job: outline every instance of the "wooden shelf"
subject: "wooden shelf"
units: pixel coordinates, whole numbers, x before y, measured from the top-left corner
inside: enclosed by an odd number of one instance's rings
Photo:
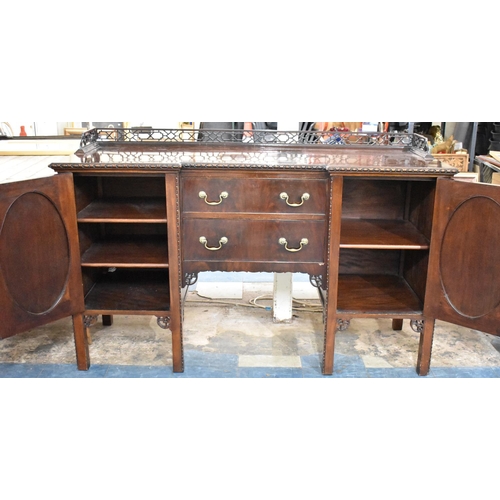
[[[421,315],[423,311],[422,303],[404,279],[399,276],[389,275],[345,275],[339,275],[338,298],[337,310],[341,313],[352,313],[359,317],[366,316],[392,316],[396,317],[401,316]]]
[[[421,232],[419,232],[413,224],[405,220],[347,219],[342,219],[340,246],[342,248],[379,249],[401,249],[416,250],[429,249],[429,242]]]
[[[93,244],[81,257],[81,264],[85,267],[141,267],[168,268],[168,257],[167,240],[166,236],[154,237],[148,236],[146,237],[116,237],[100,241]]]
[[[85,309],[88,314],[100,314],[104,313],[117,314],[161,314],[170,311],[169,275],[167,270],[154,270],[150,269],[144,270],[118,269],[114,272],[104,274],[102,279],[96,283],[85,297]]]
[[[164,198],[142,199],[103,199],[92,202],[78,214],[78,222],[126,222],[131,223],[135,222],[152,223],[166,223],[166,207]]]

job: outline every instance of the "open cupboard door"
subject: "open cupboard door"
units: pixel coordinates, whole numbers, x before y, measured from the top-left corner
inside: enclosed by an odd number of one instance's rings
[[[61,174],[51,177],[0,185],[0,307],[2,318],[0,325],[0,338],[5,338],[32,329],[68,316],[72,316],[74,329],[78,369],[88,369],[89,364],[88,347],[83,325],[84,300],[81,276],[72,174]]]
[[[430,252],[429,270],[424,311],[424,317],[438,319],[494,335],[500,335],[500,188],[494,185],[471,183],[450,179],[439,179],[437,183],[436,200]]]

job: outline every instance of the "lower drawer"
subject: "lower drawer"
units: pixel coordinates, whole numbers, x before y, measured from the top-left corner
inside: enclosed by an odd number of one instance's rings
[[[323,220],[305,221],[290,221],[207,219],[189,219],[184,221],[183,232],[183,257],[185,261],[204,261],[211,262],[220,261],[247,262],[284,262],[323,263],[325,258],[326,224]]]

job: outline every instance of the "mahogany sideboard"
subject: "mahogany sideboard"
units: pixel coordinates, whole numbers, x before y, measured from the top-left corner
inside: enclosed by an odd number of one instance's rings
[[[5,338],[72,315],[78,369],[85,370],[90,366],[87,331],[100,315],[104,324],[111,324],[114,314],[155,315],[160,326],[172,330],[173,371],[184,371],[182,335],[182,288],[194,283],[201,271],[306,272],[318,290],[324,309],[323,374],[332,374],[336,331],[348,328],[351,318],[390,318],[394,330],[400,330],[405,318],[420,335],[416,372],[425,376],[429,371],[435,319],[439,319],[500,336],[500,224],[500,191],[497,186],[462,182],[452,177],[458,170],[430,157],[425,139],[413,134],[381,133],[368,134],[320,133],[305,137],[295,132],[254,132],[254,143],[243,143],[229,131],[203,131],[203,141],[197,141],[197,130],[139,129],[94,129],[83,134],[77,162],[51,164],[56,176],[0,186],[0,303],[3,319],[0,337]]]

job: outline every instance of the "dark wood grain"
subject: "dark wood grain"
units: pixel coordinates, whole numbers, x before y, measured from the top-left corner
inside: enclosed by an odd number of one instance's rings
[[[316,178],[292,178],[294,177],[273,179],[253,176],[243,177],[239,176],[214,174],[199,174],[197,175],[185,175],[183,182],[183,213],[196,212],[221,213],[230,212],[246,213],[259,212],[269,213],[304,214],[325,214],[327,187],[326,177],[320,175]],[[221,202],[217,205],[209,205],[198,195],[202,191],[206,193],[208,203]],[[300,204],[300,206],[289,206],[286,201],[280,197],[281,193],[288,194],[288,204]],[[220,196],[224,191],[228,197],[221,200]],[[302,200],[302,196],[307,193],[310,197],[306,200]]]
[[[348,178],[344,178],[342,213],[343,218],[376,219],[389,220],[404,219],[404,214],[407,190],[407,181],[403,180],[381,180]]]
[[[75,204],[71,174],[0,185],[0,307],[2,318],[0,325],[0,337],[4,338],[75,314],[83,312],[83,298],[77,241]],[[80,355],[85,356],[84,350],[80,350]],[[80,360],[84,365],[88,362]]]
[[[500,220],[500,191],[497,186],[462,182],[449,180],[438,181],[436,195],[437,203],[432,236],[433,244],[431,248],[429,267],[429,276],[426,292],[426,316],[458,324],[492,334],[500,335],[500,225],[494,221]]]
[[[399,274],[400,266],[402,255],[401,251],[397,250],[351,249],[340,249],[339,274]]]
[[[308,263],[325,261],[326,226],[324,221],[311,221],[307,223],[290,220],[283,221],[265,220],[242,220],[212,219],[209,224],[205,219],[189,219],[184,222],[184,260],[215,262],[301,262]],[[287,251],[279,242],[282,237],[287,240],[289,249],[299,249],[301,240],[305,238],[309,241],[300,251],[294,252]],[[203,236],[207,239],[207,246],[211,248],[222,247],[218,250],[208,250],[198,239]],[[229,241],[221,246],[219,242],[222,237],[226,237]]]
[[[398,276],[382,275],[339,275],[337,310],[339,314],[350,314],[360,317],[373,316],[377,317],[382,316],[396,317],[402,315],[409,317],[422,315],[423,304],[404,279]]]
[[[169,274],[167,270],[156,270],[118,269],[114,272],[104,274],[85,297],[85,307],[87,314],[162,314],[170,311]]]

